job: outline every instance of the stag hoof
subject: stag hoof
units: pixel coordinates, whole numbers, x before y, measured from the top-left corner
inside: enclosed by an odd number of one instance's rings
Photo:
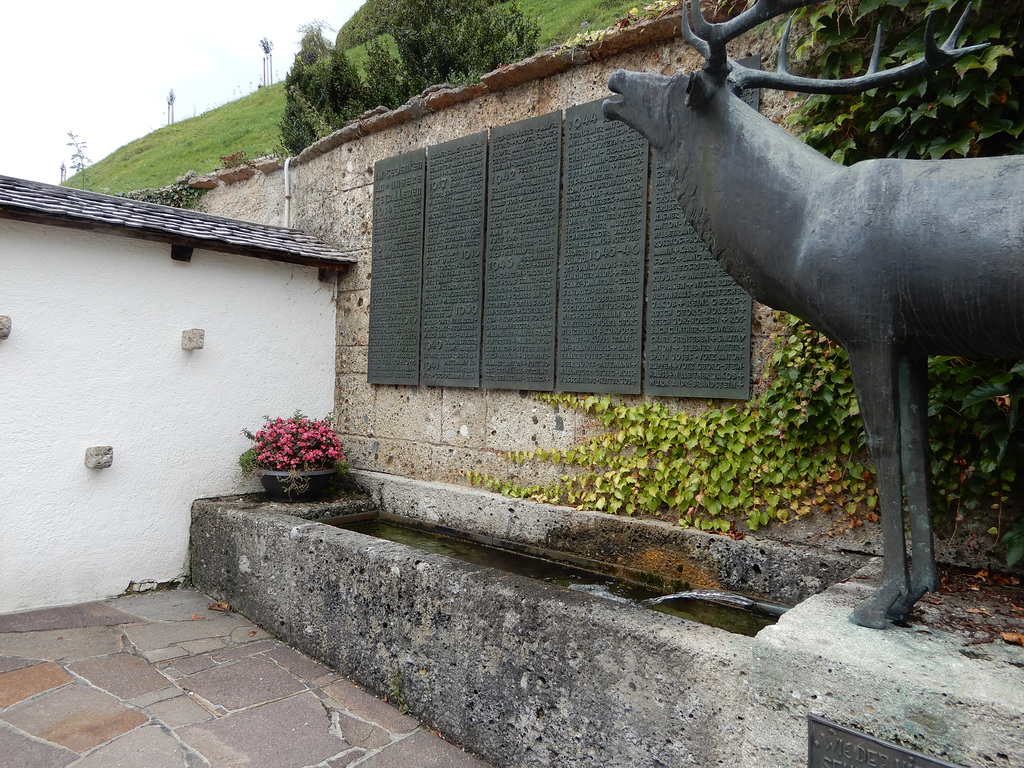
[[[853,623],[864,627],[878,629],[885,629],[890,625],[886,618],[886,613],[885,609],[868,605],[868,601],[864,601],[856,606],[849,620]]]
[[[885,629],[890,626],[891,612],[903,596],[903,590],[884,581],[871,596],[864,600],[856,606],[850,618],[852,622],[861,626],[877,629]]]
[[[907,593],[903,594],[891,605],[886,613],[886,617],[895,622],[900,623],[905,623],[913,609],[915,603],[928,591],[934,591],[934,588],[928,584],[913,584]]]

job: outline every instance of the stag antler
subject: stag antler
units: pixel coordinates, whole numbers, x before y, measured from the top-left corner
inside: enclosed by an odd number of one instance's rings
[[[700,74],[690,80],[688,103],[699,104],[709,100],[728,80],[741,89],[770,88],[808,93],[831,94],[855,93],[917,76],[945,67],[962,58],[986,48],[989,43],[957,47],[971,9],[970,4],[964,11],[951,34],[940,47],[935,40],[935,15],[930,13],[926,21],[924,56],[888,70],[878,71],[882,28],[878,28],[868,71],[865,75],[835,80],[820,79],[791,75],[787,69],[788,44],[792,18],[788,22],[781,41],[776,72],[768,72],[745,67],[727,57],[726,44],[740,35],[777,16],[813,4],[820,0],[759,0],[751,7],[726,22],[710,23],[704,17],[698,0],[686,0],[690,10],[682,29],[683,38],[707,60]]]

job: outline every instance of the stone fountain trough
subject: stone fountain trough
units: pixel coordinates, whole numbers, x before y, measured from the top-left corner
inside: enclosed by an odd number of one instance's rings
[[[868,630],[845,622],[851,606],[870,585],[866,580],[841,583],[865,565],[865,559],[748,537],[742,541],[641,521],[516,500],[477,490],[354,471],[353,478],[369,499],[360,505],[254,503],[249,497],[195,501],[192,526],[192,579],[195,585],[296,647],[380,695],[398,693],[412,713],[450,739],[503,768],[657,768],[724,765],[805,766],[808,712],[863,729],[874,722],[880,738],[903,733],[900,720],[918,663],[906,654],[904,632]],[[369,510],[602,562],[613,572],[675,586],[722,588],[799,606],[753,638],[425,552],[315,521]],[[975,716],[974,691],[952,706],[943,724]],[[955,649],[925,643],[933,660],[965,661]],[[879,703],[877,690],[901,687],[904,692]],[[929,685],[945,685],[947,671],[938,666]],[[849,658],[849,643],[858,644],[868,658]],[[993,680],[1005,678],[1005,667],[992,667]],[[925,747],[939,736],[925,733]]]

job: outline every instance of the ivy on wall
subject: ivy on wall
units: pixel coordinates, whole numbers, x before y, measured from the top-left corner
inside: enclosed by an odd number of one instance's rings
[[[585,468],[583,472],[569,472],[552,486],[525,488],[481,475],[471,475],[470,479],[506,494],[624,514],[651,513],[676,517],[682,525],[728,533],[739,517],[752,529],[811,510],[839,505],[850,514],[873,516],[878,499],[864,462],[864,438],[844,350],[791,316],[782,315],[771,364],[777,376],[756,403],[713,408],[697,416],[671,411],[665,403],[656,401],[630,405],[604,397],[557,394],[537,396],[553,405],[580,409],[596,418],[605,430],[582,444],[564,451],[543,449],[509,454],[515,462],[546,460]]]
[[[851,527],[876,518],[877,496],[845,351],[798,320],[780,313],[767,390],[756,402],[711,408],[698,416],[673,411],[660,401],[632,405],[594,396],[538,395],[553,406],[577,408],[595,417],[604,432],[568,450],[539,450],[509,454],[515,462],[552,461],[571,467],[557,484],[525,487],[474,472],[469,480],[506,494],[624,514],[653,513],[703,530],[729,532],[742,519],[752,529],[818,509],[845,511]],[[852,96],[809,96],[796,107],[789,121],[808,143],[843,164],[873,157],[935,158],[995,155],[1024,151],[1024,117],[1018,95],[1024,92],[1024,68],[1017,38],[1024,16],[1020,2],[980,2],[967,27],[970,42],[991,42],[985,50],[934,76]],[[997,513],[997,524],[987,530],[1003,547],[1010,564],[1024,557],[1024,515],[1008,522],[1002,514],[1004,504],[1017,488],[1024,443],[1020,404],[1024,391],[1024,361],[975,361],[940,356],[931,360],[929,420],[933,507],[949,528],[964,525],[983,532],[975,512],[987,507]],[[951,30],[963,5],[953,0],[932,0],[922,7],[905,0],[867,0],[859,4],[824,3],[797,13],[810,33],[796,49],[795,59],[813,54],[817,76],[833,78],[858,74],[866,68],[877,23],[886,30],[881,69],[922,55],[927,13],[937,13],[937,29]]]

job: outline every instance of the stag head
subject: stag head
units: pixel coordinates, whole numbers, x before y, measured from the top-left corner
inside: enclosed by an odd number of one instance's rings
[[[664,138],[644,129],[651,120],[643,117],[645,111],[663,115],[668,101],[676,102],[680,87],[686,91],[681,105],[699,110],[724,89],[736,91],[759,88],[769,88],[806,93],[831,94],[859,93],[872,88],[914,78],[949,65],[961,58],[984,49],[988,43],[958,47],[971,7],[967,7],[950,35],[942,45],[937,44],[934,33],[935,19],[934,13],[927,18],[924,56],[888,70],[878,71],[882,30],[878,28],[868,70],[864,75],[836,80],[819,79],[792,75],[788,70],[788,44],[792,19],[788,22],[782,38],[775,72],[751,69],[728,57],[726,47],[729,42],[772,18],[815,3],[821,0],[759,0],[737,16],[722,23],[708,23],[701,10],[699,1],[684,0],[682,34],[685,40],[703,56],[705,62],[700,71],[671,78],[615,72],[609,83],[609,89],[623,98],[613,97],[605,102],[604,111],[609,118],[622,120],[644,134],[657,146],[663,146]]]

